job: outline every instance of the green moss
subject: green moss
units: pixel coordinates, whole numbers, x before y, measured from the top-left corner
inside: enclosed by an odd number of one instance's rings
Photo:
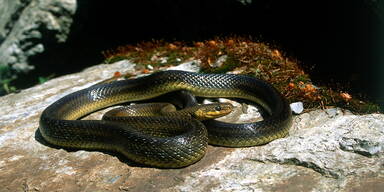
[[[38,80],[39,84],[42,84],[51,79],[55,76],[55,74],[51,74],[51,75],[44,77],[40,76],[39,78],[38,76]]]
[[[185,59],[183,55],[178,51],[171,51],[173,52],[168,52],[170,53],[166,55],[167,59],[167,63],[171,65],[177,65],[181,63],[181,61],[183,61]]]
[[[111,57],[105,59],[104,62],[104,63],[111,64],[109,63],[113,63],[126,59],[130,59],[126,56],[118,55]]]
[[[358,100],[353,100],[347,103],[345,102],[341,102],[336,106],[344,108],[357,113],[362,114],[372,113],[379,112],[383,112],[380,107],[379,105],[369,102],[362,102]]]
[[[228,56],[225,62],[219,67],[208,67],[202,68],[202,72],[207,73],[225,73],[234,69],[237,67],[239,67],[243,64],[238,60],[233,57],[234,56],[229,55]]]
[[[304,82],[308,82],[311,80],[305,75],[300,75],[296,76],[294,80],[292,81],[296,83],[302,82],[306,83]]]
[[[3,95],[14,92],[18,89],[16,87],[11,85],[11,82],[15,80],[18,77],[15,75],[15,71],[14,71],[8,66],[4,65],[0,65],[0,95]]]

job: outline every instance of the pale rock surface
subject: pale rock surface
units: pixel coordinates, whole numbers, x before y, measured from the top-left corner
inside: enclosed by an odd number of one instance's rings
[[[70,31],[70,29],[77,6],[76,0],[0,0],[0,65],[10,66],[13,69],[20,72],[27,72],[35,67],[28,64],[29,58],[41,53],[45,50],[44,42],[57,43],[61,43],[65,42]]]
[[[180,64],[179,65],[170,67],[167,69],[165,70],[179,70],[191,72],[198,72],[200,71],[200,67],[201,61],[199,60],[194,60]]]
[[[290,104],[291,109],[294,114],[299,114],[303,112],[304,108],[303,103],[301,102],[295,102]]]
[[[47,146],[36,133],[41,112],[51,103],[72,92],[82,89],[113,76],[114,72],[134,72],[134,65],[127,61],[122,61],[114,64],[94,66],[82,72],[55,78],[43,84],[24,90],[19,93],[0,97],[0,187],[0,191],[172,191],[293,191],[381,191],[384,187],[384,114],[354,115],[341,109],[318,110],[295,116],[293,125],[288,136],[265,145],[246,148],[227,148],[210,146],[205,157],[194,165],[181,169],[158,169],[139,166],[119,156],[96,151],[68,151]],[[244,108],[240,103],[243,112],[254,115],[255,108]],[[102,112],[98,112],[86,117],[96,119],[101,118]]]

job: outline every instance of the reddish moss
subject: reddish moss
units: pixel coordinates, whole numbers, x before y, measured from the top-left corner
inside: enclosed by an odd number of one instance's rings
[[[137,45],[127,45],[118,47],[114,50],[104,51],[103,54],[108,64],[123,59],[129,59],[144,66],[151,65],[155,71],[159,67],[179,64],[186,61],[197,59],[201,60],[201,66],[202,72],[211,73],[223,73],[234,70],[239,73],[255,76],[272,84],[287,97],[290,102],[295,102],[300,101],[304,103],[305,108],[309,110],[319,108],[325,108],[335,106],[345,108],[357,113],[370,113],[380,111],[380,108],[376,105],[367,101],[363,101],[356,96],[352,96],[340,90],[335,90],[325,87],[317,87],[313,85],[309,76],[299,66],[296,60],[286,57],[280,50],[272,48],[265,43],[254,41],[250,38],[242,37],[227,37],[223,38],[216,38],[209,40],[189,43],[177,41],[173,42],[168,42],[160,40],[156,40],[138,43]],[[227,59],[219,66],[214,63],[223,55],[227,55]]]

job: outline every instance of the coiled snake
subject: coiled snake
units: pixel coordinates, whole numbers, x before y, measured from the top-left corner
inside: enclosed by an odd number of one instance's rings
[[[73,93],[63,97],[46,108],[41,115],[39,131],[46,141],[56,146],[72,148],[108,150],[119,152],[129,159],[149,166],[174,168],[187,166],[196,162],[204,156],[208,143],[221,146],[236,147],[253,146],[267,143],[275,139],[286,136],[291,125],[291,110],[285,98],[273,87],[265,82],[253,77],[229,74],[202,74],[180,71],[162,71],[141,78],[117,81],[111,83],[96,85]],[[97,110],[121,103],[150,99],[177,90],[186,90],[199,97],[218,97],[243,99],[258,103],[270,114],[261,121],[252,123],[234,124],[211,120],[204,121],[204,124],[197,120],[189,118],[160,116],[152,117],[131,117],[130,123],[126,124],[103,120],[79,120],[80,118]]]

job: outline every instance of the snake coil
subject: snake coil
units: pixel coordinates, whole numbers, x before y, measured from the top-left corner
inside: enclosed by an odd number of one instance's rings
[[[62,147],[86,149],[98,149],[115,151],[121,153],[129,159],[149,166],[173,168],[184,167],[196,162],[204,156],[208,143],[216,145],[232,147],[240,147],[264,144],[287,135],[292,121],[290,108],[285,98],[270,84],[253,77],[229,74],[202,74],[180,71],[162,71],[141,78],[118,81],[106,84],[95,85],[65,96],[47,107],[41,115],[39,130],[44,139],[51,144]],[[133,117],[131,122],[127,125],[119,123],[101,120],[78,120],[82,117],[103,108],[122,103],[150,99],[173,91],[186,90],[199,97],[211,97],[238,98],[255,102],[262,106],[270,115],[262,121],[252,123],[234,124],[211,120],[205,121],[204,124],[197,120],[192,119],[168,117]]]

